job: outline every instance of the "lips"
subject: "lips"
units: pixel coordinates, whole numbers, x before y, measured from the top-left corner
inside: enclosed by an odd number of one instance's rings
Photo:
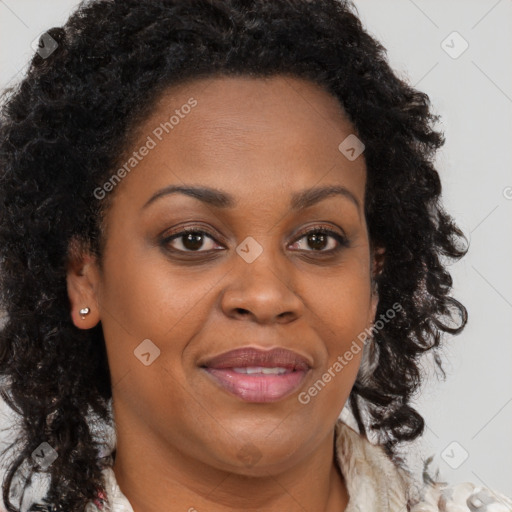
[[[282,348],[277,348],[265,351],[256,349],[249,347],[244,347],[239,349],[233,350],[219,355],[205,362],[202,366],[216,369],[258,367],[271,368],[284,368],[291,371],[300,370],[306,371],[310,368],[310,364],[306,359],[295,352]]]
[[[305,358],[290,350],[281,348],[263,351],[249,347],[245,347],[224,353],[210,359],[201,365],[213,382],[222,389],[248,402],[274,402],[290,395],[299,388],[311,368],[310,364]]]

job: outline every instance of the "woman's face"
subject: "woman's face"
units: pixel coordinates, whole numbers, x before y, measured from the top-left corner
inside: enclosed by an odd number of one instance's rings
[[[290,467],[329,436],[356,378],[362,352],[353,350],[351,361],[344,356],[374,317],[378,299],[371,292],[369,243],[364,211],[366,170],[363,156],[349,160],[338,147],[354,131],[335,98],[308,81],[274,76],[269,79],[221,78],[195,81],[168,91],[142,128],[117,185],[101,188],[114,196],[106,221],[108,228],[103,275],[92,258],[85,258],[79,272],[68,271],[68,284],[75,325],[87,329],[101,321],[108,354],[118,435],[118,452],[140,443],[157,456],[180,455],[225,470],[254,475]],[[307,361],[309,369],[281,375],[243,374],[231,369],[212,371],[204,366],[221,353],[247,347],[264,350],[283,347]],[[166,188],[175,187],[202,187],[209,192],[164,193]],[[326,195],[312,190],[335,186],[342,192]],[[88,305],[93,311],[82,321],[77,310]],[[185,228],[208,233],[178,236]],[[242,358],[238,366],[260,366]],[[303,233],[314,228],[321,230],[316,236]],[[287,366],[271,360],[266,366]],[[322,377],[324,384],[308,391]],[[225,380],[228,390],[213,374]],[[296,200],[304,193],[308,200]]]

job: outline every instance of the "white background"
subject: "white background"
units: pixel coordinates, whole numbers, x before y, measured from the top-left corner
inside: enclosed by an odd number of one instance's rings
[[[443,117],[442,125],[447,141],[438,158],[445,206],[470,239],[470,250],[467,256],[451,267],[454,284],[454,294],[469,310],[469,323],[461,335],[447,339],[445,354],[446,381],[438,381],[429,369],[430,378],[416,403],[427,424],[425,436],[409,450],[409,463],[418,464],[418,458],[436,454],[434,462],[445,480],[454,483],[469,481],[512,496],[512,178],[512,1],[505,0],[358,0],[356,4],[364,25],[387,49],[391,64],[398,74],[429,95],[435,111]],[[73,0],[0,0],[0,89],[20,78],[32,53],[31,43],[43,30],[63,24],[77,3]],[[469,48],[453,59],[440,44],[446,40],[447,49],[455,56],[467,41]]]

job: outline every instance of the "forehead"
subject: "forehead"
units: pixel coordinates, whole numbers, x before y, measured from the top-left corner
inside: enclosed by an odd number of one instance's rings
[[[237,198],[270,198],[269,191],[298,190],[324,184],[342,184],[352,188],[352,192],[363,198],[366,174],[363,155],[351,162],[339,149],[339,145],[355,131],[336,98],[314,83],[302,79],[283,76],[266,78],[234,77],[219,77],[196,80],[167,90],[160,98],[151,113],[138,130],[138,140],[126,157],[145,146],[150,147],[131,170],[121,185],[131,197],[132,204],[142,204],[156,189],[173,184],[199,184],[230,190]]]

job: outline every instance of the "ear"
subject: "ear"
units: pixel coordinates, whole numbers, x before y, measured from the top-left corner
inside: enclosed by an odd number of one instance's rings
[[[84,329],[89,329],[97,325],[100,320],[97,291],[99,290],[100,276],[96,256],[92,255],[86,243],[74,236],[68,245],[67,264],[67,289],[70,302],[72,321],[77,328]],[[80,314],[80,310],[84,308],[89,308],[89,313],[85,314]]]
[[[385,248],[381,247],[377,247],[372,249],[371,264],[371,285],[372,289],[371,292],[370,323],[375,321],[376,312],[379,300],[378,288],[377,285],[376,278],[381,274],[384,267],[385,255]]]

